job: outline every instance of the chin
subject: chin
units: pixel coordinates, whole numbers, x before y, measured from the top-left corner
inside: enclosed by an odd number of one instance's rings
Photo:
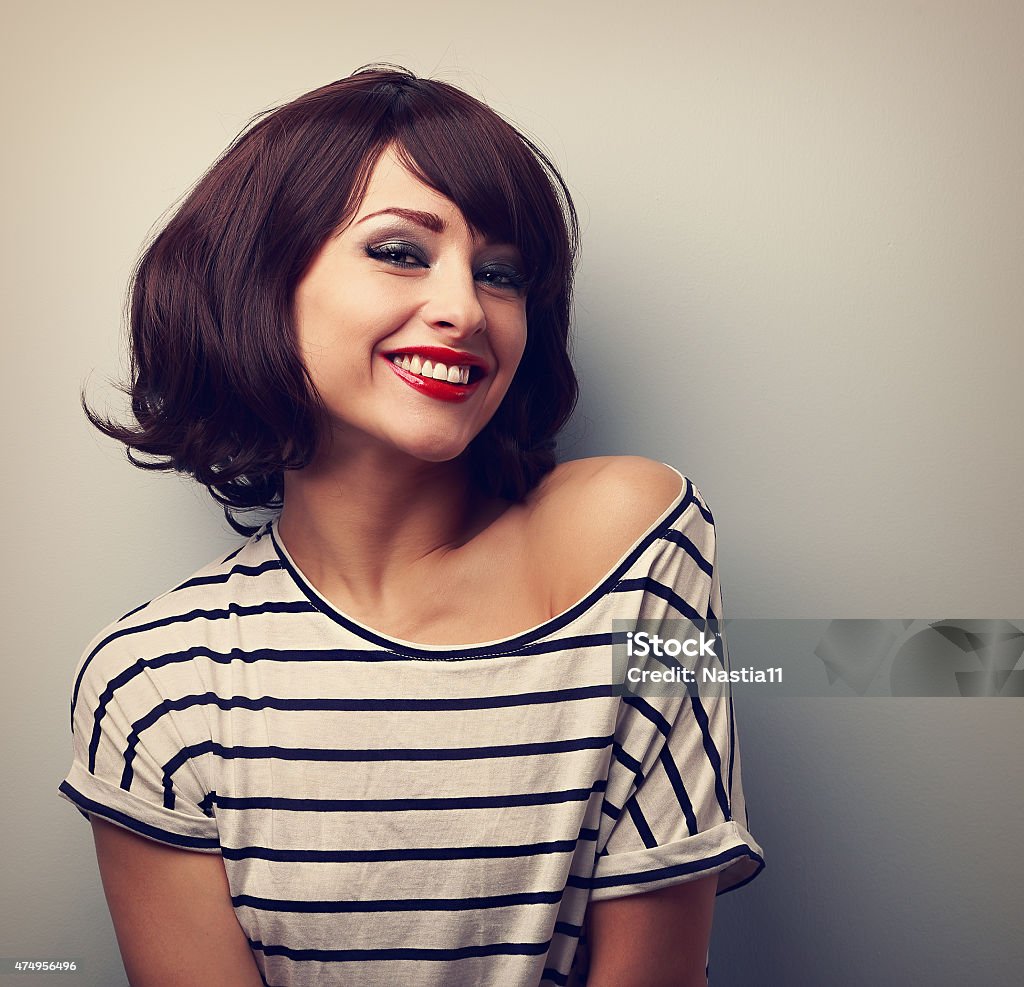
[[[403,429],[400,434],[389,434],[385,441],[395,449],[413,458],[424,462],[441,463],[455,459],[465,452],[474,436],[463,430],[453,431],[450,427],[446,429],[435,424],[428,427],[415,427]]]
[[[468,448],[469,442],[453,443],[449,441],[437,441],[412,444],[408,444],[404,447],[406,452],[411,456],[422,461],[434,463],[448,462],[457,458]]]

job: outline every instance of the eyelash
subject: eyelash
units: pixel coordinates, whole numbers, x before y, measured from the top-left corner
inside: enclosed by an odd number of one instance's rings
[[[372,259],[382,261],[400,268],[412,268],[418,264],[427,265],[427,263],[411,245],[403,242],[390,242],[375,246],[371,245],[366,247],[366,253]],[[477,273],[496,273],[504,280],[498,281],[487,280],[483,282],[494,287],[522,292],[528,288],[529,281],[523,274],[511,266],[501,265],[497,267],[486,267]],[[415,263],[411,263],[400,258],[415,258]]]

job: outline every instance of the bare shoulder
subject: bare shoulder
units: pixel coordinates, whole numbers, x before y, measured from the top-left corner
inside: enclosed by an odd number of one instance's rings
[[[551,520],[561,522],[585,512],[593,518],[614,525],[626,521],[628,527],[639,527],[638,536],[662,514],[681,492],[680,474],[663,463],[640,456],[602,456],[582,459],[561,463],[546,477],[531,495],[531,515],[541,524]]]
[[[552,607],[556,613],[575,602],[599,581],[680,495],[683,483],[676,471],[662,463],[639,456],[602,456],[570,461],[558,465],[531,494],[527,501],[530,554],[545,567],[552,581]]]

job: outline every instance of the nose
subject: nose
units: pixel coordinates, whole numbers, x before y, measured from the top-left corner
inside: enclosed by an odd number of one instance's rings
[[[433,328],[450,337],[461,339],[469,337],[486,330],[486,315],[478,294],[478,287],[471,269],[455,263],[446,270],[436,270],[431,278],[429,298],[423,310],[423,317]]]

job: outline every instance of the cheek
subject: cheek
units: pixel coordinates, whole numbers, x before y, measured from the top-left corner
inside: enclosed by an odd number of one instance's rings
[[[528,332],[525,312],[505,313],[504,317],[496,328],[496,334],[500,340],[500,346],[499,359],[510,372],[514,372],[520,361],[525,350]]]
[[[373,327],[365,307],[361,309],[358,304],[359,299],[348,292],[343,296],[336,292],[308,293],[296,308],[296,338],[300,356],[314,378],[334,379],[344,373],[352,374],[362,354],[364,363]]]
[[[500,362],[500,400],[504,401],[515,379],[521,374],[525,372],[522,368],[521,364],[527,341],[527,331],[525,319],[503,338],[501,351],[497,355]]]
[[[305,319],[297,328],[298,354],[317,388],[323,396],[324,389],[338,373],[338,347],[335,340],[309,319]]]
[[[296,293],[293,309],[293,321],[298,354],[314,379],[320,374],[326,353],[331,349],[330,327],[334,321],[324,299],[307,276],[307,282],[300,285]]]

